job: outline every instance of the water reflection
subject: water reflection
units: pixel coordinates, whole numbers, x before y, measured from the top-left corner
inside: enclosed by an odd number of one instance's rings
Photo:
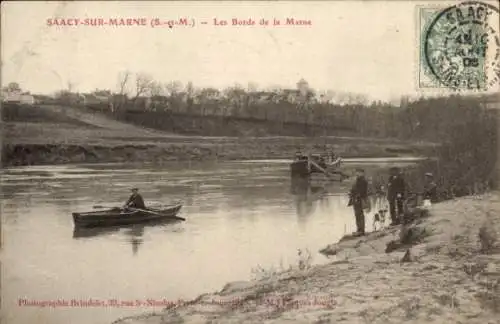
[[[123,232],[126,242],[131,244],[133,255],[137,255],[139,248],[144,242],[143,238],[146,229],[150,228],[150,229],[154,228],[165,227],[183,222],[178,220],[160,220],[143,224],[138,224],[123,226],[98,227],[92,228],[73,228],[73,239],[88,239],[102,236],[111,235]]]
[[[88,238],[100,236],[103,236],[115,233],[120,231],[121,227],[104,227],[102,228],[74,228],[73,233],[73,238],[75,239]]]
[[[133,255],[136,255],[138,251],[139,247],[143,242],[142,235],[143,237],[144,231],[144,226],[133,226],[132,228],[128,229],[125,233],[129,238],[129,240],[130,244],[131,242]]]
[[[296,210],[299,222],[305,223],[308,217],[313,214],[318,202],[321,207],[328,206],[328,200],[327,198],[328,190],[325,184],[317,183],[312,182],[310,178],[296,177],[291,177],[291,189],[290,191],[294,198]]]

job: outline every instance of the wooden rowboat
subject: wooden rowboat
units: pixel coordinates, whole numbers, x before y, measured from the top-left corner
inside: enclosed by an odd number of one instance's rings
[[[180,210],[182,206],[181,204],[176,204],[157,209],[149,208],[142,210],[143,209],[124,210],[120,208],[114,208],[105,210],[80,213],[72,213],[75,227],[97,227],[112,226],[136,224],[171,220],[174,221],[184,221],[184,218],[176,216]]]

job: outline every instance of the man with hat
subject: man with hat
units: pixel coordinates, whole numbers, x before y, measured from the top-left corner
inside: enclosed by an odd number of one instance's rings
[[[400,224],[400,216],[404,214],[403,206],[403,202],[405,198],[406,185],[399,168],[393,166],[390,170],[390,175],[388,183],[388,193],[387,198],[388,198],[390,214],[391,218],[391,226]]]
[[[130,207],[128,208],[146,209],[144,201],[141,195],[138,193],[139,189],[137,188],[132,188],[132,194],[125,204],[125,208]]]
[[[366,202],[368,198],[368,183],[365,178],[363,169],[358,168],[356,171],[356,178],[355,182],[352,187],[349,194],[350,198],[348,205],[352,205],[353,207],[356,220],[357,231],[356,234],[359,235],[365,235],[365,217],[363,209]]]

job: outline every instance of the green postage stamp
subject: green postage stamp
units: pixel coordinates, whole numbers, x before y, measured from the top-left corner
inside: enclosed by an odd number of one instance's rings
[[[500,52],[499,13],[498,2],[493,3],[473,1],[469,1],[446,7],[418,7],[419,35],[419,88],[443,88],[459,90],[473,90],[484,91],[498,89],[500,78]]]

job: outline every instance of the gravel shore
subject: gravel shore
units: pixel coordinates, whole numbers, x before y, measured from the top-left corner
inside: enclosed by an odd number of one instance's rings
[[[302,270],[296,269],[277,274],[262,280],[227,284],[221,291],[202,295],[192,301],[168,307],[160,313],[137,316],[117,320],[112,324],[215,323],[400,323],[500,323],[500,251],[497,238],[500,232],[500,192],[492,192],[481,196],[465,197],[436,204],[407,225],[378,231],[361,238],[344,239],[323,249],[322,254],[334,255],[331,264],[313,266]]]

